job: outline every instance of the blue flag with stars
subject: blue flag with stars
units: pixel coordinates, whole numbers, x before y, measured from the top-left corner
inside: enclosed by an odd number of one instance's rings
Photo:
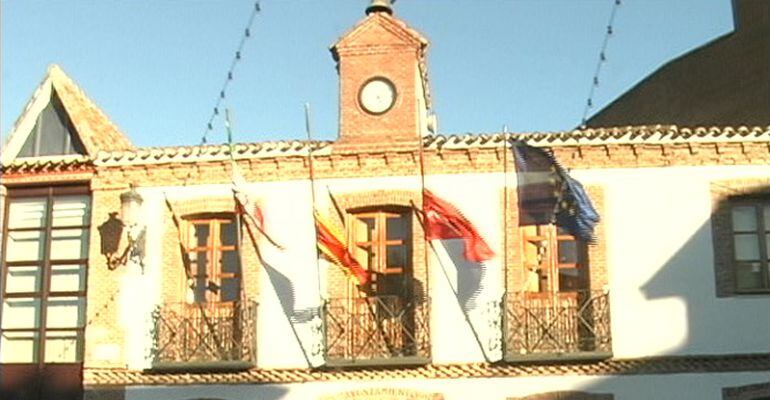
[[[594,241],[594,227],[599,222],[600,218],[581,183],[571,177],[565,169],[556,161],[551,152],[519,142],[514,142],[512,148],[517,171],[519,212],[520,225],[540,224],[553,223],[567,230],[571,235],[590,242]]]

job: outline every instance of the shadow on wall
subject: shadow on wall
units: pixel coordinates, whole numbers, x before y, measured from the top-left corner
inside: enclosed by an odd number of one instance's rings
[[[109,259],[118,252],[124,224],[117,216],[117,212],[111,212],[107,220],[98,227],[99,234],[101,240],[100,253]]]
[[[732,227],[729,219],[718,221],[718,214],[729,213],[728,198],[716,205],[709,220],[705,221],[673,256],[640,289],[647,299],[679,298],[685,303],[687,318],[687,338],[671,353],[678,354],[695,354],[746,353],[767,347],[767,338],[762,335],[750,335],[748,331],[761,332],[764,328],[762,318],[767,319],[766,309],[770,304],[769,298],[747,296],[717,297],[718,289],[714,286],[734,285],[734,271],[731,267],[732,253]],[[712,240],[712,232],[726,232],[723,243]],[[740,196],[747,197],[761,193],[770,193],[770,186]],[[741,333],[729,327],[744,327]]]
[[[450,273],[455,272],[456,284],[452,285],[456,293],[457,300],[465,312],[473,310],[478,306],[477,301],[479,296],[483,291],[483,286],[482,282],[486,274],[486,269],[483,264],[470,261],[464,257],[465,245],[463,240],[455,239],[449,240],[440,240],[441,244],[446,251],[452,264],[450,265],[443,261],[439,255],[430,250],[436,257],[439,261],[435,267],[441,268],[442,280],[446,281],[447,277],[451,278]]]

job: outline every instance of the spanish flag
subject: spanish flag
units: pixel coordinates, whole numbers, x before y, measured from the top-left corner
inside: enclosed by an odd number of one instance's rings
[[[370,274],[357,262],[349,251],[345,240],[343,234],[324,218],[314,211],[314,213],[317,235],[317,246],[319,251],[329,260],[343,269],[346,273],[357,281],[360,287],[370,282]]]

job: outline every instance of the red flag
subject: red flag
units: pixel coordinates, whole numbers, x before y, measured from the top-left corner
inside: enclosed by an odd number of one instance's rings
[[[426,219],[426,240],[445,239],[464,239],[465,245],[464,257],[470,261],[479,263],[490,259],[494,257],[494,252],[479,234],[473,226],[454,205],[436,196],[428,190],[424,190],[424,202],[423,207]]]
[[[342,268],[347,273],[355,278],[360,286],[367,284],[370,280],[370,273],[359,264],[348,250],[347,246],[342,238],[343,237],[331,224],[327,222],[318,214],[314,212],[317,231],[317,247],[330,261]]]

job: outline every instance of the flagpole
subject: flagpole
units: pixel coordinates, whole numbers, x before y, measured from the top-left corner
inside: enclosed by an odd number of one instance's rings
[[[425,212],[425,181],[424,152],[423,148],[424,142],[422,137],[420,137],[419,144],[419,159],[421,180],[422,212],[422,220],[418,217],[418,221],[422,226],[424,234],[424,240],[427,245],[432,251],[438,261],[442,271],[462,313],[477,343],[486,362],[491,362],[480,338],[468,314],[463,307],[460,301],[458,292],[454,287],[442,260],[432,242],[427,237],[427,215]],[[426,248],[424,252],[424,259],[426,274],[426,287],[428,287],[428,277],[430,273],[428,269],[429,258],[428,253]]]
[[[239,263],[238,272],[240,276],[240,292],[239,296],[243,303],[245,299],[245,293],[243,281],[243,256],[241,248],[242,244],[242,220],[240,211],[235,213],[236,231],[236,238],[238,259]],[[234,146],[232,138],[232,129],[229,108],[225,108],[225,125],[227,132],[227,136],[230,156],[231,170],[231,175],[234,176],[237,166],[234,156]],[[234,194],[235,207],[238,208],[238,201]],[[248,212],[244,207],[243,211]]]
[[[316,224],[316,219],[315,215],[316,211],[316,200],[314,176],[313,159],[312,153],[313,149],[311,122],[311,111],[309,103],[305,103],[304,109],[305,111],[305,125],[308,144],[308,165],[311,195],[311,220],[312,220],[315,233],[316,261],[318,294],[321,301],[321,307],[324,307],[324,299],[321,286],[321,267],[319,253],[317,248],[318,240],[318,228]]]
[[[503,125],[503,142],[504,148],[503,157],[504,183],[503,187],[504,191],[504,202],[503,206],[504,210],[504,229],[503,233],[504,251],[504,258],[503,262],[504,274],[504,298],[507,293],[509,272],[508,269],[508,245],[509,247],[508,236],[509,200],[508,185],[508,145],[509,137],[507,125]]]

